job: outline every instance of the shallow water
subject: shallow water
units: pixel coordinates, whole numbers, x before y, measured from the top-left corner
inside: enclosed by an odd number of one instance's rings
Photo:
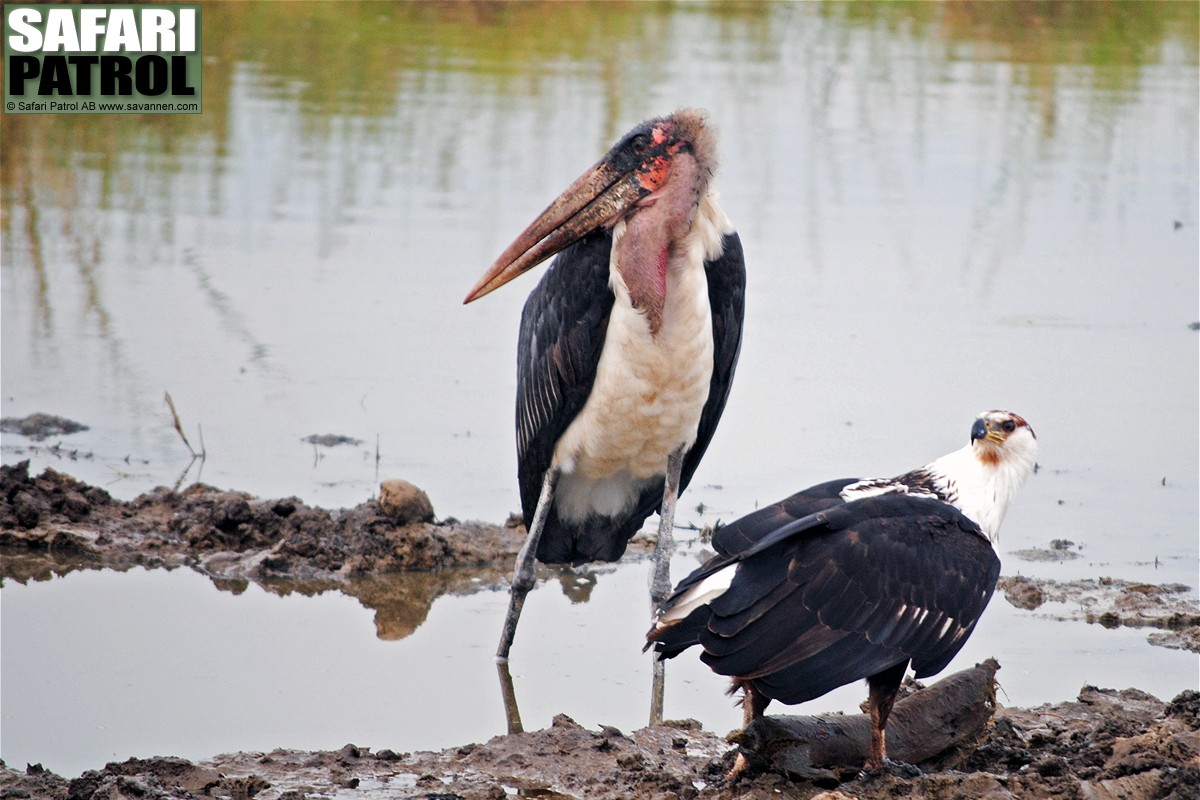
[[[506,730],[499,679],[491,657],[508,594],[491,590],[439,597],[421,626],[404,639],[381,638],[377,611],[341,593],[280,597],[252,583],[243,593],[216,592],[209,580],[190,570],[125,572],[81,572],[50,582],[4,588],[4,758],[12,767],[35,761],[68,776],[134,755],[176,755],[198,759],[224,752],[290,747],[334,750],[347,743],[399,751],[437,749],[487,739]],[[646,725],[652,672],[639,635],[648,627],[645,587],[650,565],[642,561],[610,568],[595,576],[562,578],[578,597],[580,585],[591,591],[588,602],[574,602],[553,578],[529,597],[510,667],[522,723],[528,731],[548,726],[556,713],[566,713],[585,726],[613,725],[627,732]],[[1146,645],[1146,631],[1034,619],[997,597],[949,672],[994,656],[1001,660],[1001,703],[1027,706],[1073,698],[1082,686],[1137,687],[1168,699],[1196,682],[1196,654]],[[668,663],[664,713],[669,720],[690,717],[721,734],[739,727],[741,714],[719,679],[690,654]],[[866,688],[856,683],[799,708],[809,711],[856,712]]]
[[[46,411],[88,423],[89,431],[40,443],[5,433],[2,460],[63,470],[124,497],[190,480],[335,507],[368,499],[380,478],[403,477],[427,489],[439,515],[500,521],[517,506],[512,434],[516,321],[532,276],[464,309],[460,299],[491,260],[547,202],[633,123],[686,104],[707,107],[722,136],[721,196],[745,243],[750,280],[743,356],[723,423],[678,512],[680,524],[711,525],[834,475],[894,475],[962,444],[977,410],[1001,406],[1022,412],[1039,432],[1042,468],[1018,498],[1001,535],[1005,574],[1198,584],[1198,486],[1198,278],[1196,9],[1192,4],[508,6],[315,5],[295,9],[259,4],[205,6],[205,113],[198,117],[0,117],[4,220],[0,274],[0,407],[6,417]],[[85,573],[2,589],[2,758],[74,773],[117,757],[295,746],[439,747],[484,738],[504,728],[491,654],[505,599],[497,590],[440,598],[411,637],[377,639],[371,612],[349,597],[220,592],[192,572]],[[638,651],[646,615],[643,563],[601,573],[588,603],[570,604],[552,582],[532,594],[511,665],[527,728],[543,726],[555,712],[632,729],[646,719],[649,663]],[[1142,632],[1046,621],[996,600],[955,667],[996,654],[1010,703],[1064,700],[1085,683],[1140,687],[1165,697],[1197,683],[1198,656],[1147,646]],[[738,724],[720,681],[686,657],[668,671],[667,712],[723,731]],[[1080,560],[1025,563],[1011,553],[1058,537],[1083,545]],[[161,397],[172,394],[189,438],[209,456],[192,466]],[[300,440],[324,432],[350,435],[362,444],[323,449]],[[128,648],[108,653],[93,638],[106,629]],[[827,706],[853,708],[862,690],[852,686]],[[696,558],[677,557],[678,577]]]

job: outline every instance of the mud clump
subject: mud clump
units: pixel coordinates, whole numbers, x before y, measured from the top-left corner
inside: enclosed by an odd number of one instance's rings
[[[1063,621],[1082,621],[1108,628],[1131,627],[1159,629],[1147,637],[1150,643],[1166,647],[1200,652],[1200,607],[1189,595],[1191,587],[1181,584],[1160,585],[1126,581],[1109,577],[1071,581],[1058,581],[1018,576],[1003,576],[996,586],[1011,605],[1028,610],[1037,610],[1049,603],[1055,604],[1052,610],[1039,612],[1051,619]]]
[[[337,580],[396,571],[433,571],[445,568],[511,562],[521,544],[524,530],[473,522],[433,521],[432,507],[403,516],[385,513],[374,500],[334,512],[308,506],[295,497],[265,500],[197,483],[178,493],[161,487],[126,503],[50,468],[32,478],[25,461],[0,468],[0,546],[7,551],[74,553],[102,567],[193,565],[219,578]]]
[[[116,502],[104,490],[84,484],[67,475],[48,470],[37,483],[28,477],[28,462],[21,462],[13,467],[0,467],[0,531],[33,531],[43,524],[52,522],[81,523],[94,515],[99,516]],[[57,539],[53,531],[44,531],[42,536],[30,534],[26,537],[33,542],[45,541],[47,547]],[[4,533],[0,533],[0,543],[8,540]]]
[[[89,430],[88,426],[60,416],[38,412],[23,418],[7,417],[0,419],[0,432],[14,433],[28,437],[36,441],[41,441],[52,436],[67,435],[78,432]]]

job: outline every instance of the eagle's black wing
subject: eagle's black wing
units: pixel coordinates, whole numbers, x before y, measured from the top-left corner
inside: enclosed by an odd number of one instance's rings
[[[716,554],[678,583],[673,592],[658,608],[658,616],[666,614],[681,602],[687,602],[689,590],[723,569],[734,568],[736,564],[781,541],[823,524],[823,518],[816,513],[846,502],[840,496],[841,489],[859,479],[849,478],[826,482],[797,493],[783,500],[762,508],[717,529],[711,543]],[[699,635],[711,616],[711,609],[702,605],[683,619],[667,626],[654,625],[648,634],[646,649],[653,645],[661,658],[671,658],[688,648],[699,643]]]
[[[832,506],[779,525],[780,516],[760,512],[738,521],[743,537],[754,542],[737,554],[716,557],[684,582],[695,583],[723,568],[737,570],[728,590],[674,625],[651,632],[660,654],[670,657],[696,643],[704,648],[701,658],[718,673],[749,680],[768,697],[796,704],[910,659],[919,678],[938,673],[962,647],[988,603],[999,573],[999,560],[977,525],[948,503],[902,494],[890,494]]]
[[[965,643],[991,597],[999,572],[999,560],[979,527],[950,504],[900,493],[867,498],[817,513],[821,523],[742,560],[730,589],[710,604],[711,616],[699,636],[704,661],[719,673],[751,680],[767,696],[789,703],[802,702],[910,659],[919,678],[940,672]]]

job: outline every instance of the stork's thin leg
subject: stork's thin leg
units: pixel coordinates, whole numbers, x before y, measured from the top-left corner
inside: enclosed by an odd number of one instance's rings
[[[657,542],[654,553],[654,565],[651,583],[651,599],[656,607],[670,595],[672,587],[670,579],[670,560],[673,549],[673,537],[674,515],[679,492],[684,450],[682,446],[669,455],[661,509]]]
[[[536,583],[535,561],[538,543],[541,537],[553,500],[554,492],[560,473],[559,467],[551,467],[545,475],[541,491],[530,529],[519,553],[510,589],[510,602],[496,656],[497,660],[507,660],[523,605],[526,596]]]
[[[871,720],[871,746],[865,769],[869,772],[882,770],[886,762],[886,725],[908,665],[907,660],[868,678],[869,693],[868,702]]]
[[[657,608],[670,594],[672,587],[670,579],[670,560],[673,549],[673,531],[675,506],[678,497],[684,450],[682,446],[669,455],[660,514],[659,531],[654,553],[654,563],[650,585],[651,615],[653,619]],[[650,720],[651,725],[662,724],[665,686],[665,662],[657,657],[653,661],[653,672]]]
[[[651,703],[649,724],[653,726],[662,724],[664,711],[665,674],[664,663],[657,655],[653,653],[653,671]]]
[[[505,712],[508,734],[523,733],[523,727],[516,698],[515,691],[507,660],[497,660],[497,666]]]

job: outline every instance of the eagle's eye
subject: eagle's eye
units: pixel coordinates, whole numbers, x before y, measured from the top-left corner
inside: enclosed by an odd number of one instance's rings
[[[1001,426],[1004,432],[1008,433],[1012,433],[1016,428],[1016,424],[1013,420],[1009,419],[1004,421]]]

